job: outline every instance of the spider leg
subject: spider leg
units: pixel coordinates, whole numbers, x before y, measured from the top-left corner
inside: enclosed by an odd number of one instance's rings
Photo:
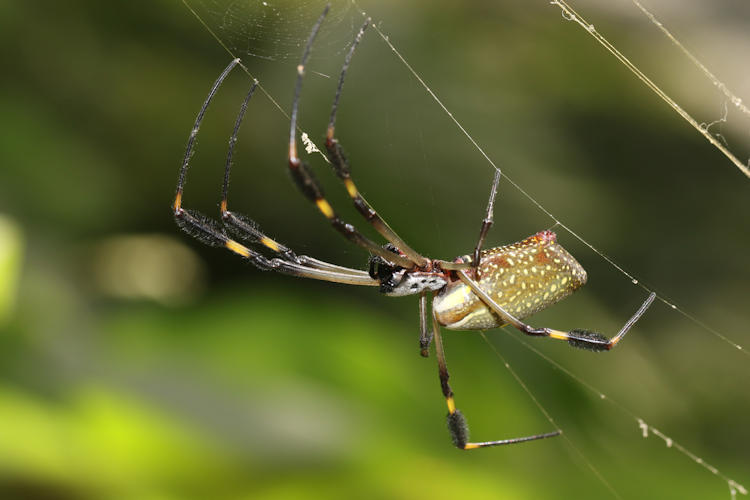
[[[337,176],[343,181],[347,191],[355,207],[360,213],[384,238],[395,246],[420,267],[426,267],[431,261],[413,249],[384,221],[359,192],[351,177],[349,163],[339,142],[335,137],[335,120],[346,74],[355,50],[371,20],[368,18],[360,29],[350,48],[341,71],[339,82],[332,107],[330,119],[326,135],[326,147],[329,160]]]
[[[481,250],[486,236],[493,223],[494,217],[494,205],[501,174],[500,170],[496,170],[494,176],[485,216],[483,220],[478,241],[474,250],[472,263],[474,268],[477,269],[480,263]]]
[[[231,71],[240,61],[238,58],[231,61],[213,84],[208,95],[199,111],[190,134],[184,158],[180,170],[178,179],[177,190],[173,206],[175,213],[180,209],[182,201],[183,189],[191,155],[202,120],[208,108],[210,103],[220,86]]]
[[[485,238],[493,224],[494,216],[494,205],[501,174],[500,170],[496,170],[493,180],[484,219],[483,219],[478,240],[472,255],[472,262],[451,262],[443,260],[434,260],[433,262],[441,269],[449,271],[453,271],[464,270],[473,268],[477,274],[481,258],[481,251]]]
[[[467,450],[493,446],[512,444],[552,437],[560,435],[562,431],[558,430],[547,433],[523,437],[481,442],[469,442],[468,426],[462,412],[456,408],[453,392],[448,382],[450,376],[448,372],[439,326],[433,315],[433,327],[441,387],[448,408],[447,423],[454,445],[460,449]]]
[[[429,357],[429,347],[433,338],[433,330],[430,329],[428,322],[427,302],[428,298],[428,292],[421,292],[419,299],[420,331],[419,343],[420,345],[420,355],[424,357]]]
[[[507,312],[499,305],[473,280],[462,270],[457,272],[460,279],[471,288],[474,293],[506,323],[514,327],[523,333],[533,336],[543,336],[566,341],[572,346],[597,352],[610,350],[620,341],[651,305],[655,298],[656,294],[652,292],[632,317],[626,323],[616,335],[610,339],[597,332],[587,330],[577,329],[566,332],[549,328],[535,328],[519,320]]]
[[[252,84],[240,108],[229,143],[228,151],[225,166],[225,172],[222,190],[222,199],[220,205],[220,211],[221,219],[225,226],[243,240],[258,244],[284,256],[288,260],[297,262],[296,256],[290,249],[268,237],[262,232],[253,220],[241,214],[232,213],[228,209],[228,189],[234,148],[240,127],[247,109],[248,103],[258,84],[256,79]]]
[[[239,59],[233,59],[214,83],[197,116],[190,134],[183,162],[179,173],[176,197],[173,206],[173,214],[177,223],[183,230],[197,239],[211,246],[222,246],[247,259],[258,268],[266,270],[275,270],[288,275],[355,285],[378,286],[379,282],[369,277],[368,273],[331,264],[304,256],[298,257],[296,261],[290,262],[281,250],[284,246],[274,242],[258,231],[256,236],[261,243],[268,248],[278,245],[278,252],[283,258],[268,258],[228,237],[221,225],[198,212],[183,208],[182,203],[186,175],[200,125],[213,97],[224,80],[234,67],[239,63]],[[255,86],[255,84],[244,101],[243,108],[245,108]],[[231,141],[236,141],[236,136],[239,125],[238,120]]]
[[[382,247],[363,235],[352,225],[347,223],[339,217],[324,196],[322,188],[313,174],[309,166],[298,157],[297,152],[296,137],[297,119],[302,82],[305,70],[305,66],[311,50],[312,44],[323,21],[329,9],[328,4],[311,31],[300,62],[297,68],[297,78],[291,116],[289,149],[288,154],[288,163],[291,175],[300,190],[318,209],[337,231],[344,235],[348,240],[391,263],[409,269],[414,267],[417,262],[407,256],[396,254]]]
[[[269,259],[257,252],[228,237],[221,226],[215,221],[194,210],[189,210],[179,207],[174,214],[178,226],[190,235],[211,246],[223,247],[245,258],[258,268],[264,270],[273,270],[287,275],[353,285],[374,286],[380,286],[379,282],[369,277],[368,273],[357,274],[356,270],[345,269],[348,272],[340,272],[327,269],[314,268],[277,258]]]
[[[229,143],[227,156],[225,164],[225,172],[222,190],[222,199],[220,205],[220,211],[221,219],[227,229],[234,234],[245,241],[259,245],[278,254],[280,259],[310,268],[320,269],[341,274],[347,274],[360,277],[370,276],[364,271],[348,268],[329,263],[303,255],[297,255],[291,249],[269,237],[262,232],[256,222],[243,214],[235,213],[228,210],[228,190],[234,147],[237,141],[238,133],[246,112],[248,104],[258,84],[256,79],[252,84],[240,108]]]

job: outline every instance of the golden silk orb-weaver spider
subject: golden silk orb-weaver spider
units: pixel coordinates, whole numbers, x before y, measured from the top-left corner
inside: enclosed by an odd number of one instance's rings
[[[419,296],[421,354],[426,357],[434,337],[441,386],[448,408],[447,423],[454,445],[465,450],[530,441],[560,435],[560,430],[524,437],[482,442],[470,442],[465,418],[456,407],[447,369],[440,331],[441,327],[456,330],[478,330],[510,325],[527,335],[566,340],[571,346],[594,351],[609,350],[616,345],[653,302],[655,295],[651,294],[633,316],[611,340],[597,332],[577,329],[566,332],[549,328],[535,328],[523,322],[525,318],[565,298],[586,283],[587,274],[580,264],[556,240],[556,235],[550,231],[542,231],[519,242],[482,251],[483,242],[493,222],[493,211],[500,173],[495,173],[485,214],[473,253],[449,261],[427,258],[412,248],[394,232],[360,194],[351,176],[349,163],[335,135],[335,120],[345,76],[355,49],[369,23],[369,18],[355,37],[342,68],[326,134],[327,157],[335,173],[342,181],[356,208],[388,243],[382,246],[361,234],[354,226],[341,219],[324,196],[322,188],[307,165],[298,157],[296,132],[299,101],[305,68],[316,35],[328,11],[327,6],[311,31],[298,66],[291,116],[288,167],[297,186],[337,231],[352,242],[371,253],[368,272],[344,267],[299,254],[265,235],[251,218],[228,210],[228,186],[234,146],[249,101],[258,83],[253,83],[242,104],[229,143],[220,208],[221,224],[196,211],[183,208],[182,203],[186,172],[200,125],[207,109],[222,82],[240,60],[232,60],[213,85],[199,112],[190,135],[179,175],[173,210],[177,224],[185,231],[206,244],[226,248],[262,270],[274,270],[287,275],[346,284],[378,287],[381,293],[392,296],[415,295]],[[428,301],[433,314],[428,313]]]

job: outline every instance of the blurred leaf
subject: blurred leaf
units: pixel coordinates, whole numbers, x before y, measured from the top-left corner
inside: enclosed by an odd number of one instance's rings
[[[17,289],[21,272],[23,248],[23,237],[20,229],[14,221],[6,216],[0,215],[0,328],[10,319],[14,310],[17,298]]]

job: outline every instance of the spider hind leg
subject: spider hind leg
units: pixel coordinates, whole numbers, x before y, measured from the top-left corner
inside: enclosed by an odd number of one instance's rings
[[[512,444],[548,438],[560,435],[562,431],[558,430],[547,433],[522,437],[482,442],[469,442],[469,431],[466,419],[462,413],[456,406],[453,392],[448,381],[450,377],[447,367],[442,340],[437,321],[433,315],[433,328],[439,372],[439,377],[442,391],[448,408],[447,425],[454,445],[458,448],[464,450],[469,450],[487,447]]]

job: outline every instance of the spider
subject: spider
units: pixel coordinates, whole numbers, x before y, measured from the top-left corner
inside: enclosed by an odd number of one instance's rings
[[[198,131],[206,110],[223,81],[240,60],[233,59],[214,83],[195,120],[180,170],[173,210],[178,227],[204,243],[228,249],[262,270],[273,270],[287,275],[353,285],[376,286],[386,296],[418,295],[419,301],[420,330],[419,343],[421,356],[427,357],[430,345],[434,338],[441,387],[448,409],[447,424],[454,446],[466,450],[531,441],[560,435],[561,430],[523,437],[482,442],[470,442],[466,419],[456,406],[449,380],[440,327],[455,330],[481,330],[510,325],[527,335],[564,340],[574,347],[596,351],[610,350],[619,342],[653,302],[655,294],[651,294],[618,333],[610,339],[595,331],[576,329],[566,332],[549,328],[534,328],[522,320],[568,296],[587,282],[587,272],[557,241],[553,231],[542,231],[516,243],[484,250],[483,243],[493,221],[494,204],[501,175],[496,170],[477,243],[472,254],[459,257],[451,261],[427,258],[412,248],[396,234],[361,195],[352,178],[349,163],[335,135],[335,120],[344,80],[354,52],[371,20],[366,20],[354,39],[343,64],[326,133],[327,157],[335,173],[342,181],[356,209],[389,244],[382,246],[361,234],[356,228],[339,217],[325,197],[309,166],[298,157],[296,133],[298,110],[305,67],[318,31],[328,11],[327,5],[310,33],[298,67],[292,107],[288,159],[289,171],[297,186],[334,228],[350,241],[370,252],[369,271],[364,271],[340,266],[296,253],[281,243],[267,236],[251,218],[228,209],[228,188],[234,145],[249,102],[258,84],[257,80],[253,82],[241,106],[229,143],[220,207],[221,224],[196,211],[183,208],[182,201],[186,174]],[[428,312],[428,301],[431,305],[431,318]]]

